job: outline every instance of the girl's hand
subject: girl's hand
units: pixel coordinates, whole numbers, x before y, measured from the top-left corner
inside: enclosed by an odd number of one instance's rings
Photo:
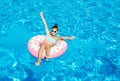
[[[72,36],[71,35],[70,40],[74,40],[74,36]]]
[[[39,14],[40,16],[43,15],[43,12],[40,12]]]

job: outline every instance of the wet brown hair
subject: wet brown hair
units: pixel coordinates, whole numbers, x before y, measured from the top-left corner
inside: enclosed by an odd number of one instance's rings
[[[52,29],[55,28],[56,28],[58,32],[58,24],[55,24],[52,28]]]

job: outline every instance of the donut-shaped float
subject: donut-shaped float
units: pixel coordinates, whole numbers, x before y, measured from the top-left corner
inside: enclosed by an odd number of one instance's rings
[[[33,56],[38,58],[38,51],[41,46],[43,43],[46,37],[45,35],[35,35],[37,36],[33,36],[28,42],[28,49],[31,54],[32,56],[33,54]],[[50,51],[49,58],[53,58],[57,57],[61,55],[66,51],[67,47],[67,43],[63,40],[58,40],[55,45],[51,47]],[[43,59],[45,56],[45,50],[44,53],[42,57]]]

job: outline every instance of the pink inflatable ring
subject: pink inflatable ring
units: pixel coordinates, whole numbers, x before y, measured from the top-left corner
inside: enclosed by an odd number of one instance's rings
[[[38,51],[40,47],[43,43],[46,37],[45,35],[38,35],[33,37],[29,40],[28,45],[28,49],[30,53],[34,56],[38,58]],[[67,47],[67,43],[66,42],[62,40],[58,40],[55,45],[51,47],[51,50],[49,56],[50,54],[49,58],[53,58],[57,57],[61,55],[66,51]],[[44,53],[42,57],[43,59],[45,56],[45,50]]]

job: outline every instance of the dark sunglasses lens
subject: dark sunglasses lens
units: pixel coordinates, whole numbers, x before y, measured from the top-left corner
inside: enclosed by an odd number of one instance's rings
[[[54,30],[51,31],[56,33],[56,31],[52,31]]]

